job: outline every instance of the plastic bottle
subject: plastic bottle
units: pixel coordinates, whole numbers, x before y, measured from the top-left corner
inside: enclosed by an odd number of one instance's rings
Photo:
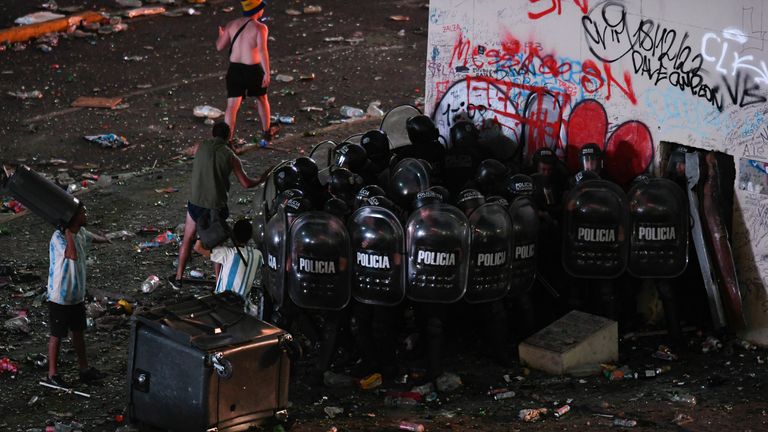
[[[20,331],[24,333],[29,333],[31,330],[29,326],[30,322],[29,318],[25,315],[21,315],[11,318],[5,321],[4,326],[7,329],[13,331]]]
[[[340,112],[344,117],[353,118],[359,118],[364,117],[365,113],[362,109],[345,105],[340,108]]]
[[[403,421],[399,423],[398,428],[401,430],[409,431],[414,432],[424,432],[425,428],[422,424]]]
[[[615,418],[613,422],[613,425],[619,427],[635,427],[638,423],[634,420],[627,419]]]
[[[144,293],[150,293],[162,284],[162,281],[158,277],[154,275],[150,275],[141,285],[141,291]]]

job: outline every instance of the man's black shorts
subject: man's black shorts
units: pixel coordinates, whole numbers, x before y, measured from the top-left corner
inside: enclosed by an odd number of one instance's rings
[[[204,210],[209,210],[204,208],[188,202],[187,207],[188,213],[195,223],[197,223],[200,216]],[[229,211],[226,205],[225,207],[218,209],[220,217],[225,220],[229,217]]]
[[[226,76],[227,98],[250,96],[261,96],[266,94],[267,88],[261,86],[264,76],[264,71],[261,64],[249,65],[238,63],[230,63]]]
[[[62,305],[52,302],[48,302],[49,308],[50,335],[56,337],[63,338],[67,336],[69,331],[83,331],[86,327],[86,314],[84,302],[74,305]]]

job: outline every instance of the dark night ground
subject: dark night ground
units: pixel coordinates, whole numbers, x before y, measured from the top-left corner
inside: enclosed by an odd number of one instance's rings
[[[183,219],[190,163],[177,158],[181,151],[208,135],[209,129],[191,115],[193,106],[206,103],[223,109],[223,57],[213,50],[216,26],[236,15],[221,10],[234,2],[214,1],[202,8],[199,16],[176,18],[154,17],[132,20],[128,32],[98,37],[94,46],[84,39],[65,40],[48,55],[34,49],[0,53],[2,74],[0,92],[39,89],[45,97],[24,103],[3,95],[0,126],[3,136],[1,160],[30,162],[36,168],[53,174],[63,168],[75,179],[90,168],[97,173],[126,173],[158,164],[153,172],[115,181],[112,185],[83,195],[90,208],[92,229],[107,232],[137,229],[145,225],[173,227]],[[603,377],[559,378],[536,372],[511,385],[518,396],[498,402],[485,395],[487,388],[504,386],[503,374],[524,375],[520,366],[503,369],[482,356],[468,334],[450,341],[445,368],[460,375],[466,385],[454,393],[441,394],[438,402],[407,408],[386,407],[383,392],[309,387],[301,363],[290,389],[295,431],[358,430],[393,430],[400,419],[421,422],[430,430],[612,430],[611,421],[593,414],[604,413],[638,420],[637,430],[766,431],[765,365],[756,360],[767,356],[765,350],[750,352],[739,349],[701,355],[697,349],[708,332],[701,333],[687,333],[690,348],[674,348],[681,358],[669,363],[650,357],[663,338],[649,338],[621,342],[621,362],[636,370],[671,365],[671,371],[653,380],[610,382]],[[336,105],[365,106],[377,98],[385,110],[422,96],[427,14],[420,1],[380,2],[313,1],[323,7],[324,14],[290,18],[282,10],[311,3],[275,1],[270,13],[272,69],[297,76],[314,72],[316,80],[272,84],[271,99],[274,113],[296,115],[296,125],[284,127],[285,137],[275,143],[274,150],[253,152],[244,157],[247,171],[255,174],[281,159],[294,157],[324,139],[337,139],[375,127],[375,120],[322,130],[329,120],[339,119],[338,108],[310,113],[297,111],[304,105],[323,106],[323,96],[336,96]],[[0,289],[0,318],[7,319],[15,309],[28,308],[32,321],[32,334],[0,332],[0,356],[19,362],[21,373],[16,378],[0,375],[0,430],[19,431],[44,427],[46,420],[79,421],[86,431],[117,429],[113,419],[125,406],[125,366],[129,323],[118,321],[112,331],[104,321],[86,336],[92,363],[110,375],[102,386],[81,388],[94,396],[90,399],[58,394],[36,385],[45,372],[24,359],[47,349],[46,308],[19,294],[43,290],[48,263],[46,250],[52,229],[33,215],[0,224],[12,233],[0,236],[1,262],[24,268],[42,278]],[[134,246],[148,237],[96,246],[90,253],[89,286],[125,296],[146,307],[180,299],[181,295],[164,287],[146,297],[137,290],[147,274],[165,275],[172,271],[173,245],[137,254]],[[539,423],[524,423],[516,417],[521,408],[547,407],[573,397],[572,411],[558,421],[551,417]],[[125,96],[130,106],[123,110],[67,110],[71,101],[80,96]],[[82,140],[80,136],[110,132],[126,135],[132,145],[125,150],[102,150]],[[27,1],[0,2],[0,26],[7,27],[15,17],[33,11]],[[234,204],[241,198],[252,199],[254,194],[235,186],[231,204],[235,214],[249,214],[252,204]],[[353,37],[358,30],[365,41],[357,45],[323,42],[323,37]],[[668,400],[673,393],[695,394],[699,402],[693,407]],[[249,137],[259,129],[240,112],[240,136]],[[62,371],[74,380],[74,353],[63,354]],[[344,407],[344,414],[329,420],[322,409],[327,406]],[[111,10],[113,2],[61,2],[61,6],[81,3]],[[689,415],[694,421],[678,427],[670,422],[679,414]],[[56,157],[69,162],[55,167],[36,163]],[[410,15],[408,23],[388,21],[392,14]],[[160,194],[154,189],[177,186],[180,193]],[[125,62],[123,56],[147,56],[143,62]],[[553,318],[542,310],[540,322],[546,323]],[[199,257],[192,265],[209,270]],[[316,136],[302,137],[306,131],[319,131]],[[34,395],[40,398],[34,405],[26,405]],[[249,109],[246,117],[253,120],[256,112]],[[280,96],[287,88],[296,94]],[[453,328],[467,325],[454,321]]]

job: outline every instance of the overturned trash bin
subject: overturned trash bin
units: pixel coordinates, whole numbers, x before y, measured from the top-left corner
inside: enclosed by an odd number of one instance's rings
[[[283,420],[287,414],[288,398],[289,363],[288,352],[293,344],[291,336],[284,331],[244,313],[242,299],[230,292],[157,308],[135,316],[132,325],[128,363],[128,411],[131,422],[174,431],[243,430],[274,417]]]
[[[38,173],[24,165],[19,165],[7,181],[7,188],[14,197],[32,212],[58,228],[65,228],[75,215],[80,204],[78,199]]]

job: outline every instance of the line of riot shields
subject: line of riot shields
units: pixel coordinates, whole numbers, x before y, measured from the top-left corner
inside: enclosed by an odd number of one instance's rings
[[[425,316],[424,333],[429,342],[429,373],[436,377],[441,371],[440,352],[449,304],[479,305],[489,319],[498,344],[497,359],[505,360],[506,305],[511,302],[527,303],[536,278],[556,296],[564,281],[549,276],[541,263],[556,260],[569,276],[602,284],[626,272],[638,278],[672,278],[682,273],[688,262],[688,203],[682,188],[673,179],[642,177],[624,188],[600,176],[601,150],[597,145],[585,145],[579,153],[581,170],[571,177],[553,149],[543,147],[526,159],[520,148],[491,123],[479,130],[472,121],[458,119],[450,129],[450,137],[442,137],[430,118],[409,105],[390,110],[380,128],[347,138],[340,143],[328,141],[316,145],[310,155],[276,165],[258,196],[255,238],[265,258],[264,286],[269,301],[265,316],[278,325],[289,326],[300,311],[328,311],[332,317],[325,329],[325,353],[320,353],[319,370],[328,369],[337,330],[350,318],[352,327],[364,326],[361,316],[390,315],[368,325],[376,346],[368,355],[375,360],[387,359],[386,325],[399,305],[416,304]]]

